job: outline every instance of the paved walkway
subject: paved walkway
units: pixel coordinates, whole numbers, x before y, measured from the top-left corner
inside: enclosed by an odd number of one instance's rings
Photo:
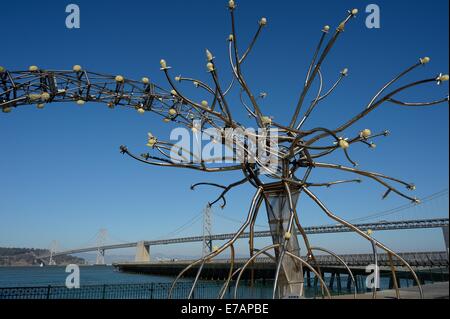
[[[422,286],[425,299],[449,299],[449,282],[439,283],[427,285]],[[400,289],[400,293],[401,299],[420,299],[419,291],[417,287],[411,287],[409,288]],[[385,291],[377,292],[377,299],[396,299],[396,294],[395,290],[387,290]],[[367,293],[369,294],[358,295],[357,299],[372,299],[372,293]],[[353,299],[353,295],[349,295],[343,296],[334,297],[334,299]]]

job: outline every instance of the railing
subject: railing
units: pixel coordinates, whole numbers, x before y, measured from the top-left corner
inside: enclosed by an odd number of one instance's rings
[[[61,300],[73,299],[96,300],[106,299],[111,300],[125,299],[142,300],[163,300],[168,298],[168,294],[172,283],[144,283],[142,284],[112,284],[83,286],[79,289],[70,289],[60,286],[30,287],[22,287],[0,288],[0,300],[5,299],[48,299]],[[263,300],[272,298],[274,280],[257,280],[252,284],[247,280],[240,283],[237,294],[237,299],[256,299]],[[193,295],[193,299],[217,299],[224,283],[223,281],[203,281],[198,283]],[[333,295],[351,295],[354,291],[354,284],[349,285],[348,275],[342,275],[332,280],[330,276],[324,276],[325,282]],[[430,270],[418,272],[419,279],[425,284],[448,281],[448,269],[442,269],[438,272]],[[322,298],[320,286],[312,275],[311,280],[305,281],[305,298]],[[192,282],[179,282],[172,293],[172,299],[183,300],[187,298],[192,287]],[[398,277],[401,288],[412,287],[416,283],[407,272]],[[366,275],[355,275],[357,293],[367,293],[365,283]],[[390,276],[381,276],[381,289],[392,289],[393,285]],[[234,299],[235,282],[231,282],[225,294],[224,299]]]
[[[96,300],[103,299],[148,299],[150,300],[167,299],[171,283],[148,283],[144,284],[123,284],[83,286],[79,289],[70,289],[61,286],[29,287],[0,288],[0,299],[92,299]],[[238,290],[238,299],[270,299],[273,285],[272,281],[257,281],[252,288],[249,282],[242,282]],[[200,282],[195,290],[193,297],[195,299],[217,299],[224,282]],[[172,299],[186,299],[193,285],[187,282],[182,282],[177,285],[173,292]],[[225,299],[232,299],[234,291],[234,285],[231,284],[226,292]]]

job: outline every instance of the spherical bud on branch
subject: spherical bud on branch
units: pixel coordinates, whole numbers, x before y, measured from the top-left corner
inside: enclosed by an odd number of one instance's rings
[[[142,83],[147,84],[151,83],[150,82],[149,78],[148,77],[144,77],[141,79]]]
[[[370,148],[372,149],[376,149],[377,147],[377,145],[376,144],[372,142],[371,144],[370,142]]]
[[[30,66],[29,69],[30,72],[35,72],[39,70],[39,68],[37,66],[33,65],[34,66]]]
[[[4,107],[2,110],[3,113],[10,113],[12,110],[12,108],[8,107]]]
[[[28,97],[30,101],[36,101],[41,99],[41,95],[39,94],[29,94]]]
[[[178,94],[176,90],[171,90],[171,94],[174,96],[178,96]]]
[[[148,133],[148,141],[147,146],[153,148],[158,142],[157,138],[155,137],[150,133]]]
[[[449,75],[445,74],[441,74],[437,77],[436,82],[437,80],[438,84],[442,84],[440,83],[445,82],[449,81]]]
[[[411,191],[416,191],[416,185],[412,184],[411,184],[407,186],[407,189]]]
[[[417,198],[416,197],[413,201],[414,204],[418,205],[422,204],[421,200]]]
[[[198,123],[199,122],[194,122],[193,126],[192,127],[192,131],[193,133],[197,133],[201,131],[202,129],[202,124]]]
[[[120,75],[118,75],[115,77],[115,81],[120,83],[124,82],[124,77]]]
[[[229,9],[233,10],[234,9],[236,8],[236,5],[234,0],[229,0],[228,5]]]
[[[81,99],[80,99],[76,101],[77,105],[82,106],[86,104],[86,101],[85,101]]]
[[[168,115],[174,116],[178,114],[177,110],[173,108],[170,108],[168,112],[170,114]]]
[[[207,68],[209,72],[213,72],[215,69],[214,64],[210,62],[207,64]]]
[[[214,57],[212,53],[207,49],[206,50],[206,56],[208,61],[211,62],[214,60]]]
[[[201,105],[206,108],[207,106],[208,108],[208,102],[205,100],[201,102]]]
[[[5,68],[1,66],[0,67],[0,73],[3,73],[5,70]]]
[[[429,63],[431,60],[429,57],[425,57],[420,59],[420,63],[424,65]]]
[[[285,236],[285,240],[289,241],[292,237],[292,234],[290,232],[286,232],[284,238]]]
[[[262,20],[259,21],[259,25],[262,26],[266,26],[267,24],[267,18],[264,17],[260,19]]]
[[[39,103],[41,104],[37,104],[37,108],[40,109],[44,109],[45,108],[45,104],[43,103]]]
[[[163,121],[165,123],[170,123],[172,120],[168,118],[164,118]]]
[[[200,85],[197,81],[194,81],[193,84],[197,89]]]
[[[161,68],[161,70],[166,70],[167,68],[167,64],[166,60],[162,59],[160,62]]]
[[[181,76],[177,76],[176,78],[175,76],[175,81],[177,82],[181,82]]]
[[[371,130],[370,129],[366,129],[360,132],[360,137],[366,139],[368,139],[372,134]]]
[[[351,11],[351,15],[353,16],[356,16],[358,14],[359,10],[355,8],[356,9],[352,9]]]
[[[368,236],[372,236],[373,234],[373,230],[369,229],[368,231],[367,229],[367,234]]]
[[[230,42],[233,42],[234,40],[234,35],[232,34],[230,34],[228,38],[229,43]]]
[[[50,94],[46,92],[45,92],[41,94],[40,99],[43,101],[48,101],[50,98]]]
[[[76,72],[80,72],[82,69],[83,68],[79,65],[74,65],[73,67],[73,71]]]
[[[348,68],[344,68],[341,72],[341,75],[344,76],[348,76],[349,71]]]
[[[326,33],[328,33],[330,29],[330,27],[331,26],[328,25],[324,26],[322,31]]]
[[[267,116],[263,116],[261,119],[263,125],[268,126],[272,124],[272,118],[271,118]]]
[[[339,147],[345,150],[349,148],[350,146],[350,145],[345,139],[341,139],[339,142]]]
[[[137,112],[142,115],[143,114],[145,113],[145,109],[143,108],[139,108],[138,107]]]

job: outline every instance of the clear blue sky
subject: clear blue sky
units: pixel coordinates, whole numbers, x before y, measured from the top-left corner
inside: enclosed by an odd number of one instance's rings
[[[207,175],[194,172],[146,167],[119,154],[118,147],[123,143],[138,152],[145,150],[146,134],[150,130],[162,138],[168,136],[171,128],[150,114],[142,116],[127,110],[110,111],[103,105],[89,104],[81,108],[73,104],[53,104],[41,112],[32,107],[19,109],[8,115],[0,115],[0,246],[23,246],[46,247],[56,238],[64,248],[81,246],[88,242],[100,228],[107,228],[113,237],[125,240],[137,240],[157,238],[169,233],[200,213],[206,203],[217,195],[217,190],[202,189],[194,193],[189,190],[191,183],[203,181],[233,182],[239,178],[239,174],[223,175]],[[238,1],[237,16],[241,43],[250,40],[261,17],[267,16],[269,23],[244,70],[254,92],[269,92],[263,112],[273,115],[280,122],[286,122],[298,98],[300,87],[322,28],[326,23],[334,27],[355,6],[362,12],[347,28],[323,68],[326,87],[330,86],[344,67],[349,67],[350,75],[332,97],[318,109],[310,125],[335,127],[361,110],[380,87],[398,73],[424,56],[432,56],[432,63],[415,71],[406,81],[413,81],[448,72],[448,1],[334,1]],[[227,35],[231,32],[225,0],[94,1],[76,0],[81,9],[81,30],[65,29],[65,7],[70,1],[7,1],[2,4],[2,24],[9,27],[2,35],[0,64],[12,70],[27,69],[30,64],[44,68],[67,69],[78,63],[88,70],[139,79],[145,75],[161,86],[167,85],[159,69],[159,60],[164,57],[174,69],[174,74],[206,79],[204,51],[206,47],[213,51],[226,78]],[[369,126],[373,131],[391,130],[392,136],[378,141],[376,151],[356,146],[352,153],[363,169],[383,172],[418,184],[416,196],[420,198],[448,188],[449,140],[448,105],[408,109],[387,104],[348,132],[349,136]],[[381,202],[384,189],[366,180],[359,186],[344,186],[317,192],[333,211],[346,218],[353,219],[404,204],[404,200],[394,196]],[[436,230],[378,235],[399,250],[442,249],[442,239]],[[219,214],[239,220],[244,220],[254,189],[244,186],[230,194],[228,208]],[[314,236],[315,243],[345,252],[368,249],[365,243],[357,244],[352,236]],[[431,100],[445,97],[449,86],[430,85],[402,96],[406,101]],[[327,224],[331,222],[307,199],[299,205],[305,225]],[[365,27],[365,4],[376,2],[381,8],[381,29],[371,31]],[[239,226],[218,217],[214,225],[214,232],[232,232]],[[317,181],[333,180],[343,175],[327,171],[314,174]],[[448,203],[443,203],[428,213],[433,216],[448,216]],[[197,247],[164,248],[167,253],[191,253]],[[202,226],[198,223],[180,235],[200,234]],[[340,155],[329,159],[345,164],[344,158]],[[265,225],[265,213],[261,212],[260,224]]]

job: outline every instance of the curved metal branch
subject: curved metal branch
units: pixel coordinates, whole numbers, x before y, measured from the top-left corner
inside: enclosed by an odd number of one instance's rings
[[[216,200],[208,204],[213,207],[218,201],[223,200],[223,205],[221,206],[222,210],[226,205],[226,200],[225,195],[234,188],[244,184],[249,180],[246,178],[243,179],[237,182],[233,183],[228,186],[225,186],[213,183],[198,183],[191,186],[191,190],[195,190],[196,187],[201,186],[211,186],[219,188],[221,188],[224,190]]]
[[[409,269],[417,283],[421,298],[423,298],[423,290],[419,279],[417,275],[411,266],[400,256],[386,246],[381,243],[377,241],[361,230],[352,224],[335,215],[320,201],[316,195],[311,192],[308,188],[304,187],[303,190],[330,218],[351,229],[359,235],[367,240],[372,243],[373,242],[378,248],[382,249],[396,257]]]
[[[408,196],[399,191],[382,180],[383,179],[387,179],[401,184],[407,186],[405,187],[411,188],[412,185],[397,179],[377,173],[368,172],[355,169],[339,165],[332,164],[320,163],[315,162],[314,165],[319,168],[326,168],[340,170],[353,173],[360,175],[365,176],[374,180],[386,187],[390,191],[394,192],[401,196],[414,202],[417,202],[417,199]]]
[[[408,102],[404,102],[391,98],[386,101],[399,105],[404,106],[415,107],[432,106],[447,102],[448,103],[450,99],[449,100],[449,96],[446,96],[448,97],[442,99],[430,102],[414,102],[416,103]]]
[[[171,299],[173,290],[178,282],[184,274],[195,266],[201,263],[206,262],[214,258],[219,255],[227,249],[236,242],[245,231],[250,224],[254,214],[261,204],[262,199],[261,198],[262,192],[263,194],[263,189],[260,187],[253,198],[252,202],[246,222],[242,226],[236,233],[234,237],[229,241],[221,247],[212,253],[192,263],[188,266],[177,276],[172,285],[169,291],[168,295],[168,299]]]
[[[299,100],[290,124],[289,127],[293,128],[296,127],[296,123],[302,107],[304,101],[311,86],[311,85],[315,78],[319,69],[331,50],[340,34],[343,32],[346,24],[354,15],[350,13],[345,20],[341,22],[334,35],[327,45],[319,59],[314,70],[311,75],[310,79],[304,87]]]

